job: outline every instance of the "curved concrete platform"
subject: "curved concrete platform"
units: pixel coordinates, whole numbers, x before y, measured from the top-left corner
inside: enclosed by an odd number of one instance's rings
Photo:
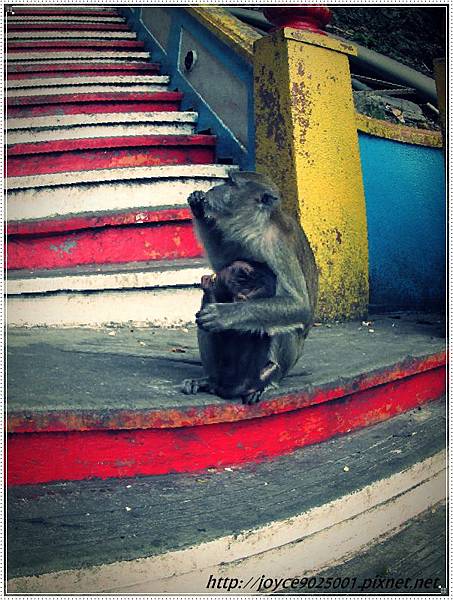
[[[377,540],[396,532],[409,520],[445,498],[445,405],[438,401],[358,432],[297,451],[291,455],[249,466],[213,469],[201,474],[178,474],[121,480],[76,482],[17,487],[9,492],[8,593],[262,593],[263,576],[273,579],[273,591],[282,589],[285,578],[313,575],[361,552]]]
[[[375,319],[372,326],[359,323],[315,327],[308,339],[303,358],[283,384],[254,406],[244,406],[238,401],[226,401],[211,395],[184,396],[180,390],[181,380],[202,375],[194,330],[129,330],[124,328],[99,331],[81,330],[12,330],[8,343],[9,414],[8,471],[10,485],[51,481],[186,472],[259,461],[371,425],[440,397],[445,393],[445,344],[442,326],[436,317],[395,315]],[[54,459],[49,465],[49,452]]]

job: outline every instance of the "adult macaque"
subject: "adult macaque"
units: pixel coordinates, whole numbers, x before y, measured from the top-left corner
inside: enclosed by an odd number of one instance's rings
[[[184,392],[209,391],[229,398],[239,396],[247,403],[257,402],[265,389],[281,380],[296,363],[301,354],[304,342],[313,321],[317,298],[318,276],[314,257],[305,235],[299,225],[280,209],[280,193],[273,183],[264,176],[249,172],[232,172],[227,183],[215,187],[206,193],[196,191],[188,197],[198,237],[203,243],[209,262],[217,275],[239,261],[251,267],[270,271],[276,277],[275,294],[269,296],[267,284],[257,295],[245,293],[244,301],[218,300],[216,294],[207,297],[205,292],[201,309],[196,316],[200,354],[207,377],[200,380],[188,380],[184,382]],[[219,357],[219,341],[225,342],[225,334],[232,334],[237,354],[236,362],[227,373]],[[248,364],[244,365],[237,340],[240,332],[246,344],[258,342],[255,352],[246,351]],[[247,373],[251,374],[251,383],[247,378]]]

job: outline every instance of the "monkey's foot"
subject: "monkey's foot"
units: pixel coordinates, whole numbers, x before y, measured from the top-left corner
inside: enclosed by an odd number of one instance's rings
[[[198,379],[186,379],[183,381],[181,391],[185,394],[189,395],[196,394],[199,392],[205,392],[212,393],[211,385],[208,378],[202,378]]]
[[[262,396],[266,390],[268,388],[266,388],[262,390],[256,390],[248,393],[242,396],[242,403],[246,405],[251,405],[256,404],[261,400]]]
[[[188,202],[192,211],[193,215],[196,217],[202,217],[204,214],[204,203],[206,195],[203,191],[193,191],[188,197]]]

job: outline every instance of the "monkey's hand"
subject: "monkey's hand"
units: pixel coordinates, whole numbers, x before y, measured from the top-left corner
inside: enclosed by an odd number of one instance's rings
[[[188,200],[191,210],[194,216],[200,218],[204,216],[204,209],[205,193],[201,191],[194,191],[189,195]]]
[[[200,328],[210,332],[218,332],[230,329],[234,321],[233,316],[235,305],[231,303],[212,303],[205,307],[196,314],[196,323]]]

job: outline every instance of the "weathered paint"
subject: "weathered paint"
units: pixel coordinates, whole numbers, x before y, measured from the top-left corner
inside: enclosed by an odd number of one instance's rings
[[[40,22],[36,21],[28,23],[24,23],[21,19],[19,22],[8,22],[8,31],[54,31],[58,27],[59,31],[129,31],[129,27],[123,22],[119,23],[116,21],[123,21],[124,19],[117,18],[119,19],[112,19],[113,23],[106,19],[99,23],[91,23],[81,22],[80,24],[66,23],[63,21],[57,21],[52,23],[47,20]]]
[[[133,40],[96,40],[56,41],[40,40],[38,41],[24,41],[18,42],[12,41],[7,44],[8,51],[13,51],[17,52],[22,51],[26,52],[32,49],[45,49],[49,51],[74,50],[89,48],[90,49],[144,49],[144,42]]]
[[[11,89],[7,90],[7,94],[9,98],[19,97],[22,98],[36,96],[45,96],[57,94],[59,95],[68,94],[83,94],[89,89],[91,93],[133,93],[164,92],[168,91],[168,86],[165,84],[154,83],[150,84],[145,83],[141,84],[132,84],[128,85],[118,84],[109,84],[103,85],[94,81],[90,86],[68,83],[64,85],[41,86]]]
[[[258,40],[255,45],[254,72],[255,76],[256,152],[256,167],[259,172],[270,173],[283,192],[285,209],[297,214],[313,248],[320,275],[319,316],[326,319],[350,318],[365,314],[368,300],[368,258],[366,213],[348,59],[346,52],[350,53],[350,46],[330,40],[325,36],[284,29]]]
[[[94,93],[36,96],[13,98],[8,98],[8,117],[26,117],[50,115],[107,113],[130,112],[159,111],[178,111],[183,96],[181,92],[125,93]]]
[[[68,219],[60,219],[56,218],[48,220],[28,221],[24,220],[20,221],[9,221],[6,223],[8,236],[21,236],[69,232],[73,232],[78,230],[98,228],[109,226],[122,225],[128,225],[140,223],[159,223],[177,221],[188,221],[191,217],[190,209],[186,208],[175,208],[171,209],[157,210],[152,211],[143,209],[124,213],[119,213],[115,212],[96,214],[83,214],[79,216],[70,215]]]
[[[102,183],[109,185],[114,189],[116,185],[129,184],[134,180],[135,186],[140,186],[139,179],[150,180],[157,179],[161,184],[163,178],[168,177],[172,178],[183,177],[182,183],[187,183],[188,178],[192,180],[218,178],[224,178],[236,167],[213,164],[209,165],[164,165],[145,167],[126,167],[119,169],[100,169],[75,172],[68,172],[7,178],[8,191],[17,202],[15,215],[9,214],[10,219],[37,218],[54,216],[71,212],[90,212],[91,201],[85,196],[82,203],[80,196],[83,188],[68,188],[65,199],[70,197],[73,189],[79,197],[79,209],[74,211],[62,210],[43,210],[40,202],[33,208],[32,203],[32,196],[35,192],[41,199],[52,197],[61,208],[62,204],[58,199],[59,190],[55,190],[53,186],[88,183]],[[103,210],[112,210],[118,207],[143,206],[143,198],[137,203],[135,198],[132,204],[127,197],[120,203],[106,204],[104,197]],[[152,197],[146,199],[146,206],[169,206],[169,200]],[[20,212],[20,202],[28,202],[30,211],[26,215]],[[97,194],[97,200],[103,199],[105,190],[95,185],[94,190],[100,189],[102,194]],[[45,190],[32,190],[29,188],[44,188],[50,188]],[[11,202],[8,208],[11,211]]]
[[[200,407],[190,406],[168,409],[131,410],[89,411],[72,410],[68,409],[36,412],[32,415],[28,413],[19,411],[8,411],[7,432],[12,433],[63,432],[82,431],[153,429],[169,429],[245,421],[285,413],[343,398],[351,395],[434,370],[444,368],[447,358],[445,352],[438,352],[427,357],[406,359],[395,363],[391,368],[381,369],[374,372],[365,372],[361,376],[347,379],[340,384],[336,381],[307,390],[303,390],[263,401],[253,406],[245,406],[237,402],[227,402]]]
[[[33,294],[39,294],[51,292],[90,291],[115,290],[150,289],[166,288],[180,286],[197,286],[205,274],[210,271],[207,266],[200,267],[189,263],[192,261],[184,261],[184,268],[176,263],[176,268],[168,269],[168,263],[161,264],[151,270],[149,262],[143,263],[143,267],[140,271],[138,262],[127,265],[121,271],[121,265],[114,264],[110,271],[105,264],[101,271],[94,272],[92,266],[85,272],[81,269],[69,269],[49,273],[41,271],[35,272],[35,277],[26,272],[27,277],[19,279],[16,271],[14,279],[8,278],[7,291],[8,295]],[[202,261],[194,261],[198,264]]]
[[[107,226],[64,233],[35,236],[9,236],[7,269],[45,269],[64,268],[80,265],[95,264],[102,265],[114,263],[118,264],[139,261],[171,260],[172,259],[197,257],[202,255],[202,248],[196,238],[190,221],[178,221],[173,223],[143,224]]]
[[[31,25],[50,24],[54,25],[57,24],[86,24],[95,23],[97,24],[124,23],[124,18],[120,17],[102,17],[58,16],[34,16],[26,17],[8,16],[8,29],[17,24],[25,26]]]
[[[429,310],[442,308],[445,302],[446,230],[445,212],[446,208],[444,155],[441,149],[393,141],[361,133],[359,137],[365,191],[368,226],[369,253],[370,302],[376,310],[400,308]]]
[[[136,167],[117,169],[99,169],[95,171],[84,171],[14,178],[12,182],[8,179],[8,222],[39,220],[47,221],[57,218],[79,217],[90,213],[94,215],[102,213],[127,212],[135,211],[140,212],[161,208],[187,207],[187,196],[195,190],[207,191],[212,187],[221,183],[229,171],[219,165],[171,165],[155,167]],[[58,185],[67,185],[64,197]]]
[[[71,77],[79,72],[84,72],[88,71],[106,73],[110,71],[116,72],[121,71],[128,73],[140,73],[150,71],[158,71],[161,66],[157,63],[142,63],[138,62],[132,63],[94,63],[67,62],[63,63],[35,63],[8,65],[8,78],[16,78],[20,76],[25,78],[32,77],[31,73],[36,73],[36,77],[43,77],[42,73],[46,73],[45,77],[50,77],[50,74],[56,72],[58,77],[64,77],[62,73],[67,72],[67,76]]]
[[[127,59],[135,59],[148,60],[150,56],[149,52],[131,51],[123,51],[119,50],[115,51],[103,50],[92,50],[88,51],[77,51],[77,59],[90,59],[94,60],[101,59],[116,59],[120,60]],[[70,51],[58,50],[52,51],[48,51],[22,52],[15,51],[8,54],[8,61],[27,61],[39,59],[50,59],[54,61],[64,59],[68,59],[72,60],[74,57],[74,53]]]
[[[356,113],[356,121],[358,131],[375,136],[405,143],[425,146],[439,148],[443,146],[442,137],[440,132],[421,129],[400,125],[377,119]]]
[[[406,522],[444,499],[446,487],[446,453],[442,451],[384,478],[379,478],[352,493],[347,493],[329,502],[315,506],[281,520],[274,520],[263,526],[220,537],[185,548],[132,560],[122,560],[112,563],[50,572],[39,575],[10,579],[7,584],[8,593],[36,594],[67,593],[92,594],[96,593],[149,594],[206,594],[217,590],[207,590],[206,583],[211,576],[217,581],[251,581],[252,585],[247,589],[241,587],[241,594],[256,594],[254,581],[259,580],[261,572],[286,586],[295,578],[314,577],[325,569],[338,565],[384,537],[399,530]],[[238,595],[237,589],[224,588],[222,594]]]
[[[82,30],[74,31],[56,31],[52,30],[40,31],[30,31],[24,30],[22,31],[13,31],[7,34],[7,40],[23,40],[21,41],[44,39],[48,40],[53,39],[92,39],[101,37],[105,39],[135,39],[137,35],[133,32],[125,31],[113,31],[103,30],[101,34],[99,31],[86,31]]]
[[[439,397],[445,392],[445,368],[440,367],[329,402],[325,402],[286,413],[231,423],[221,423],[190,428],[133,430],[125,431],[92,431],[86,432],[9,434],[7,458],[8,486],[64,480],[79,480],[92,478],[127,477],[139,475],[153,475],[177,472],[191,472],[213,467],[222,467],[256,461],[290,452],[297,448],[320,442],[335,436],[377,423]]]
[[[133,9],[123,7],[122,11],[129,19],[130,26],[138,33],[138,38],[144,41],[146,49],[152,53],[153,59],[162,63],[163,71],[171,75],[172,85],[184,92],[183,109],[196,109],[199,114],[199,126],[201,130],[209,128],[215,133],[218,139],[218,156],[227,158],[247,170],[254,169],[254,131],[252,70],[249,60],[237,52],[197,19],[191,11],[192,7],[187,9],[182,7],[146,7]],[[201,44],[205,53],[230,73],[232,80],[237,79],[247,92],[246,105],[239,109],[247,117],[247,139],[245,144],[233,132],[224,119],[221,108],[225,106],[231,111],[229,97],[234,106],[237,102],[237,97],[231,86],[222,86],[222,79],[215,80],[215,86],[218,90],[218,102],[216,107],[210,105],[209,101],[203,96],[203,91],[196,88],[190,82],[191,74],[180,67],[181,58],[182,38],[191,36]],[[165,11],[171,19],[171,25],[168,36],[164,36],[166,29],[162,26],[161,37],[167,37],[164,49],[158,40],[159,35],[153,35],[144,22],[152,19],[154,10]],[[145,17],[144,11],[148,11],[149,17]]]
[[[251,27],[243,23],[238,19],[228,13],[224,8],[213,6],[190,6],[185,9],[216,36],[220,40],[228,45],[250,62],[253,58],[253,46],[254,42],[261,38],[261,34],[257,32]]]
[[[43,130],[39,128],[30,128],[11,130],[8,133],[7,145],[12,144],[62,140],[100,137],[158,135],[162,136],[173,135],[193,135],[195,131],[195,123],[188,121],[184,122],[179,120],[161,122],[157,119],[152,120],[142,117],[141,120],[121,122],[121,118],[114,122],[97,125],[93,124],[50,127]],[[141,115],[144,113],[135,113]]]
[[[31,16],[61,16],[65,17],[74,16],[84,16],[89,17],[93,16],[100,17],[115,17],[119,15],[116,10],[98,10],[76,9],[71,9],[65,8],[61,10],[45,8],[35,9],[24,8],[18,7],[14,7],[14,13],[16,17]]]
[[[23,78],[19,80],[8,80],[7,87],[9,91],[18,88],[23,88],[49,86],[60,86],[80,85],[119,84],[155,84],[168,85],[169,81],[169,77],[142,74],[136,75],[127,74],[123,75],[115,73],[111,74],[97,72],[94,77],[84,73],[83,75],[66,73],[63,77],[53,75],[50,79],[41,75],[40,79],[35,76],[29,79]]]
[[[12,177],[73,171],[172,164],[205,164],[214,162],[215,140],[213,136],[196,135],[192,136],[135,136],[101,138],[90,138],[8,145],[8,161],[7,168],[8,176]]]
[[[101,327],[115,323],[143,327],[152,326],[163,327],[184,326],[193,323],[194,315],[199,309],[201,301],[201,293],[199,289],[189,288],[181,288],[177,285],[166,289],[126,289],[83,292],[64,292],[11,296],[7,299],[8,315],[8,326],[19,327],[43,326],[48,327]]]

